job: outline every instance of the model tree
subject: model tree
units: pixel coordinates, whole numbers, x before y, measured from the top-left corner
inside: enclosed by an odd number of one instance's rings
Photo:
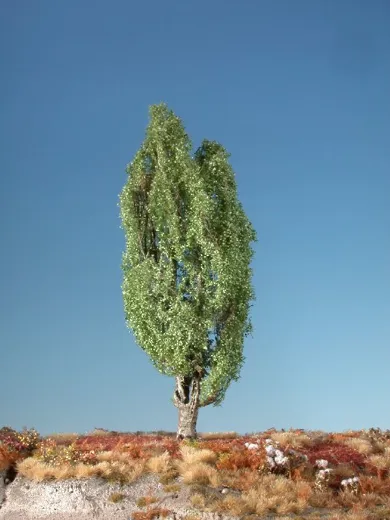
[[[220,405],[231,382],[238,379],[244,360],[243,351],[244,337],[252,330],[249,315],[250,302],[254,297],[251,281],[252,273],[250,264],[253,253],[251,244],[257,237],[238,199],[234,173],[228,161],[229,155],[219,143],[205,140],[193,155],[191,142],[180,119],[164,104],[150,106],[150,120],[144,142],[127,168],[128,179],[120,195],[121,218],[126,240],[126,249],[123,256],[123,296],[126,321],[138,344],[149,356],[156,370],[176,379],[173,401],[179,412],[177,435],[179,439],[196,437],[196,426],[199,408],[209,405]]]

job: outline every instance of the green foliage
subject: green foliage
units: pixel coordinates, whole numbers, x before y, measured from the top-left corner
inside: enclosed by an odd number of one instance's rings
[[[56,440],[49,437],[49,438],[43,440],[38,444],[33,456],[37,459],[51,466],[60,466],[65,464],[73,465],[77,463],[82,463],[90,465],[94,465],[98,463],[97,455],[95,450],[85,451],[79,450],[74,442],[68,445],[58,444]]]
[[[204,140],[195,154],[191,155],[192,145],[180,119],[163,104],[151,106],[150,121],[143,144],[127,168],[128,179],[120,195],[121,219],[126,238],[126,246],[122,266],[124,276],[122,287],[126,320],[140,346],[150,357],[155,367],[164,375],[193,377],[196,373],[202,377],[200,400],[201,407],[208,400],[216,405],[220,404],[231,381],[237,380],[244,361],[243,350],[244,336],[250,332],[249,306],[254,297],[251,281],[252,272],[250,266],[253,251],[250,245],[257,237],[238,200],[234,173],[228,161],[229,155],[221,145],[215,142]]]
[[[198,439],[184,439],[183,441],[183,445],[186,445],[190,447],[198,449],[199,447],[200,449],[200,443]]]
[[[73,444],[67,446],[61,445],[57,445],[55,441],[49,438],[50,439],[46,439],[39,444],[34,454],[34,458],[35,458],[49,465],[54,466],[60,466],[64,464],[68,464],[72,465],[79,461],[79,453]]]
[[[39,433],[33,428],[29,429],[25,426],[21,432],[17,433],[17,437],[19,441],[24,447],[28,452],[32,452],[36,447],[41,438]]]

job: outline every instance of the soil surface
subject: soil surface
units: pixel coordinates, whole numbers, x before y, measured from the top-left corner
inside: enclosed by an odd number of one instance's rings
[[[143,475],[134,483],[123,485],[116,483],[109,483],[102,478],[74,479],[58,481],[34,482],[22,476],[17,476],[11,483],[4,472],[0,472],[0,520],[131,520],[133,512],[146,511],[155,507],[170,510],[166,520],[184,520],[186,516],[196,516],[198,520],[236,520],[242,518],[219,513],[203,512],[193,507],[190,501],[191,488],[183,483],[181,477],[177,478],[175,483],[180,486],[179,491],[173,493],[165,492],[159,481],[159,476],[154,474]],[[332,509],[310,508],[297,516],[300,520],[305,518],[310,519],[315,512],[323,520],[332,518]],[[138,507],[136,503],[139,497],[150,496],[156,497],[158,501],[151,505],[144,508]],[[276,520],[281,517],[295,519],[297,515],[282,515],[271,514],[256,518],[260,520]],[[236,490],[225,488],[209,489],[218,495],[237,494]],[[110,500],[113,493],[121,493],[121,500],[115,503]],[[390,520],[387,516],[380,516],[385,520]]]
[[[39,482],[34,482],[18,475],[13,482],[4,486],[4,475],[2,475],[0,489],[0,501],[4,499],[0,507],[0,520],[127,520],[131,520],[132,513],[136,511],[144,511],[149,508],[139,508],[135,503],[139,498],[145,496],[153,496],[159,498],[158,502],[151,504],[150,508],[159,507],[173,512],[166,518],[180,520],[187,515],[196,514],[201,520],[234,520],[234,517],[224,516],[213,513],[202,513],[192,507],[189,499],[190,488],[182,484],[180,491],[173,493],[165,493],[157,475],[149,474],[143,476],[132,484],[124,485],[108,483],[102,479],[94,478],[83,480],[71,479],[63,481]],[[113,503],[109,497],[114,493],[120,493],[124,496],[119,502]]]

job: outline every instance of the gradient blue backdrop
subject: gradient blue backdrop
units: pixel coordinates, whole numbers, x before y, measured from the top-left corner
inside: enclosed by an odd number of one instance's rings
[[[389,428],[390,348],[390,5],[387,0],[212,0],[182,1],[2,0],[0,7],[1,194],[0,317],[1,376],[0,425],[35,427],[44,434],[62,431],[86,432],[96,426],[118,430],[176,430],[177,412],[170,401],[175,381],[158,373],[125,326],[122,303],[120,262],[125,239],[119,221],[118,196],[126,179],[125,169],[143,140],[150,104],[165,101],[182,119],[196,147],[204,137],[220,141],[231,153],[241,200],[259,235],[253,267],[257,300],[253,308],[254,335],[245,345],[246,362],[239,382],[231,385],[222,407],[201,409],[198,431],[236,430],[239,434],[273,427],[338,430],[378,427]]]

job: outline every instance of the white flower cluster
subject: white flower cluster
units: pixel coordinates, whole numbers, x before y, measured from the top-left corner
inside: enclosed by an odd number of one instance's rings
[[[318,471],[317,476],[317,477],[321,479],[325,479],[330,473],[333,470],[329,468],[325,468],[327,469],[322,469]]]
[[[355,477],[351,478],[345,479],[341,481],[341,485],[346,488],[348,487],[348,486],[352,488],[356,488],[358,483],[359,483],[359,477]]]
[[[316,460],[316,466],[320,468],[324,468],[324,469],[328,467],[328,461],[324,459],[318,459],[320,460]]]
[[[295,459],[301,463],[302,460],[307,461],[308,457],[299,453],[294,450],[289,450],[288,454],[294,457],[290,460],[288,456],[280,449],[279,443],[270,439],[265,439],[265,445],[266,457],[268,465],[271,469],[280,468],[285,468],[291,463],[292,465]],[[245,443],[245,448],[252,450],[260,448],[260,444],[250,443]]]
[[[280,450],[278,444],[273,442],[271,439],[266,439],[265,444],[265,450],[267,454],[267,462],[272,470],[278,466],[286,466],[289,460],[287,456]]]
[[[249,443],[245,443],[245,447],[248,449],[252,450],[254,449],[258,449],[259,447],[259,445],[257,444]]]
[[[276,467],[277,464],[281,465],[288,461],[287,457],[283,457],[283,453],[273,445],[271,439],[267,439],[266,442],[265,450],[267,454],[267,460],[268,464],[272,469]],[[260,449],[260,444],[249,443],[245,443],[245,447],[250,450]]]
[[[332,469],[327,467],[329,463],[328,462],[327,460],[323,459],[319,459],[318,461],[317,459],[315,465],[319,468],[320,468],[316,476],[316,479],[315,484],[316,488],[320,490],[324,490],[328,484],[330,477],[331,472],[333,471]]]

